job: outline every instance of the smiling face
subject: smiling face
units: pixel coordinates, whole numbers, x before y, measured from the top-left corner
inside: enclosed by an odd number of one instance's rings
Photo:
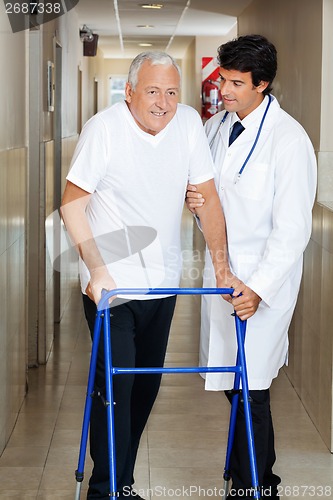
[[[146,132],[154,136],[166,127],[176,113],[179,98],[180,84],[180,77],[178,71],[172,64],[168,65],[157,64],[153,65],[147,59],[142,65],[138,73],[138,81],[134,90],[129,82],[126,85],[125,91],[126,101],[130,111],[139,127]]]
[[[268,85],[268,82],[262,82],[257,86],[253,85],[251,72],[242,72],[235,70],[227,70],[221,67],[220,72],[221,82],[220,86],[223,103],[226,110],[230,112],[236,112],[240,119],[243,119],[257,107],[260,105],[264,98],[263,92]]]

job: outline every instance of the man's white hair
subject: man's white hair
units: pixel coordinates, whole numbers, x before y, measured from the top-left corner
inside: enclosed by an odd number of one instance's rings
[[[148,60],[152,65],[171,65],[175,67],[181,78],[181,72],[180,68],[172,56],[164,52],[151,52],[147,51],[139,54],[132,62],[129,69],[128,81],[134,91],[138,82],[138,73],[143,63]]]

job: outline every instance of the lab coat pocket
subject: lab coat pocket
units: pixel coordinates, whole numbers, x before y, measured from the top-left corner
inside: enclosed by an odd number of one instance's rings
[[[265,195],[267,188],[266,184],[267,180],[268,164],[266,163],[249,163],[245,168],[241,176],[237,182],[236,187],[239,195],[243,197],[255,200],[262,200]]]

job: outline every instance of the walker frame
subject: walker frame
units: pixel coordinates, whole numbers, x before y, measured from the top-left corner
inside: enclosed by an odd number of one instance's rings
[[[237,344],[237,356],[235,365],[224,367],[180,367],[136,368],[114,367],[112,363],[110,321],[108,310],[110,308],[109,299],[117,295],[203,295],[215,294],[224,295],[233,293],[233,288],[164,288],[146,289],[138,288],[128,289],[123,288],[103,292],[102,297],[98,305],[95,323],[89,371],[87,390],[82,427],[78,466],[75,472],[77,484],[75,495],[75,500],[79,500],[82,482],[84,478],[84,466],[87,444],[95,376],[98,350],[101,330],[103,324],[104,338],[105,372],[106,382],[106,399],[105,403],[107,414],[110,486],[110,499],[117,500],[115,437],[113,387],[112,377],[119,374],[140,374],[159,373],[163,374],[178,373],[212,373],[220,372],[224,373],[231,372],[235,373],[226,455],[224,471],[224,500],[228,493],[228,485],[230,478],[229,466],[234,437],[241,382],[248,447],[252,485],[255,499],[260,498],[252,421],[244,344],[246,329],[246,321],[242,321],[234,312]]]

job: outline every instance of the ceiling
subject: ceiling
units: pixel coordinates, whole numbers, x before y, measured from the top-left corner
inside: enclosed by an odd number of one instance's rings
[[[143,0],[79,0],[76,8],[79,18],[80,26],[86,25],[95,33],[99,35],[98,45],[106,58],[133,58],[140,52],[146,50],[159,50],[166,51],[176,58],[182,59],[188,46],[195,36],[218,36],[226,35],[236,23],[237,17],[253,0],[147,0],[147,3]],[[142,8],[142,4],[151,4],[151,3],[164,5],[159,9]],[[142,43],[148,43],[153,45],[147,47],[138,45]]]

